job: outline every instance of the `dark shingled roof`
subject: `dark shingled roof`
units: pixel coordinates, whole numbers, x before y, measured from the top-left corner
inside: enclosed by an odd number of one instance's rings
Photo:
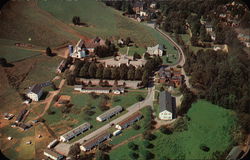
[[[160,91],[159,100],[159,111],[161,112],[166,110],[172,113],[173,111],[173,106],[172,97],[170,93],[166,91],[162,91],[161,93]]]

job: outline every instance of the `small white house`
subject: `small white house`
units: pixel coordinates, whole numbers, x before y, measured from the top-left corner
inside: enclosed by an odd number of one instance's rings
[[[35,85],[33,85],[30,89],[27,94],[27,98],[28,97],[34,101],[39,101],[40,97],[42,96],[43,92],[41,85],[37,84]]]
[[[147,47],[147,53],[149,53],[151,55],[163,56],[164,48],[163,50],[163,45],[157,44],[156,46],[152,47]]]
[[[171,94],[165,91],[161,91],[163,92],[160,92],[159,99],[159,119],[164,120],[171,120],[175,117],[173,116],[174,110],[174,106],[175,104],[171,95],[169,95]]]
[[[140,11],[140,16],[144,17],[148,16],[148,15],[147,11]]]
[[[51,150],[45,149],[44,151],[44,155],[50,158],[51,159],[55,160],[59,160],[63,159],[63,155],[62,155]]]

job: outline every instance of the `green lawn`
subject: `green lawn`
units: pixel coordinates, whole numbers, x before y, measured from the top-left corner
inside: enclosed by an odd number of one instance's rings
[[[118,95],[114,95],[112,98],[112,105],[115,106],[120,105],[125,108],[126,108],[138,102],[137,97],[141,95],[142,96],[145,98],[147,94],[147,91],[146,90],[136,91],[130,90],[130,91],[124,94]]]
[[[2,10],[2,15],[0,18],[0,24],[1,28],[0,33],[0,38],[9,39],[14,40],[18,42],[29,43],[39,46],[47,47],[48,46],[52,47],[56,46],[61,45],[69,41],[78,39],[74,35],[69,33],[65,31],[61,25],[57,23],[57,22],[53,16],[49,16],[40,11],[37,7],[34,1],[26,1],[20,2],[14,1],[16,2],[11,2],[4,6]],[[28,39],[31,38],[31,41]]]
[[[131,137],[135,136],[139,134],[141,134],[146,130],[143,127],[144,120],[148,118],[144,117],[147,116],[146,112],[146,108],[144,108],[140,110],[143,115],[143,118],[137,122],[135,123],[140,126],[140,129],[138,130],[133,129],[131,126],[128,128],[123,130],[121,134],[115,137],[113,137],[111,142],[110,143],[110,144],[115,145],[116,145],[130,138]]]
[[[154,153],[155,157],[154,159],[159,159],[163,157],[173,159],[210,159],[214,151],[223,151],[232,145],[233,141],[232,131],[235,127],[235,117],[232,111],[227,110],[212,104],[206,101],[200,100],[193,104],[187,115],[192,119],[188,123],[188,130],[180,132],[175,132],[170,135],[165,135],[156,130],[155,134],[157,138],[152,141],[155,147],[149,150]],[[120,147],[115,150],[111,151],[110,156],[110,160],[117,160],[130,159],[127,154],[123,153],[128,153],[128,149],[126,145]],[[211,149],[207,152],[205,152],[199,148],[202,143]],[[139,148],[144,147],[140,144],[140,140],[136,140],[135,143],[139,144]]]
[[[44,117],[46,121],[46,122],[58,136],[72,128],[74,128],[85,122],[88,122],[93,126],[92,129],[77,137],[73,139],[70,143],[77,140],[90,133],[113,120],[122,115],[126,113],[128,111],[123,111],[118,115],[113,117],[109,120],[104,122],[100,122],[96,121],[96,117],[104,112],[99,109],[100,102],[103,101],[103,96],[101,95],[95,99],[89,94],[76,93],[72,93],[73,89],[73,87],[65,86],[60,93],[60,95],[67,95],[71,96],[71,101],[70,103],[74,104],[70,112],[66,114],[61,112],[61,108],[51,105],[50,109],[56,113],[52,115],[46,113]],[[113,107],[119,105],[120,105],[125,108],[139,101],[135,98],[139,95],[141,95],[144,97],[146,96],[147,92],[143,90],[141,91],[129,92],[124,95],[116,95],[112,97],[110,94],[110,100],[108,100],[108,104]],[[91,110],[95,112],[92,116],[88,116],[84,111],[87,107],[93,108]],[[116,98],[113,97],[118,97],[119,101],[115,101]],[[62,123],[64,127],[60,127],[62,126]]]
[[[146,49],[142,47],[138,47],[132,46],[129,48],[129,53],[128,54],[129,56],[133,56],[135,52],[141,55],[142,56],[146,51]],[[120,48],[119,46],[119,53],[122,54],[127,54],[127,47]]]
[[[14,45],[14,41],[10,41],[2,39],[0,39],[0,49],[1,47],[0,57],[4,57],[7,61],[8,62],[10,63],[21,60],[35,56],[42,54],[40,52],[32,51],[20,48],[21,47],[17,47]]]
[[[43,83],[49,81],[51,81],[56,75],[56,69],[60,62],[61,62],[62,58],[57,56],[53,57],[41,56],[36,59],[36,62],[32,69],[29,73],[25,80],[22,83],[20,87],[22,89],[33,85],[39,83]],[[45,91],[50,91],[51,89],[51,87],[47,87],[46,86]]]

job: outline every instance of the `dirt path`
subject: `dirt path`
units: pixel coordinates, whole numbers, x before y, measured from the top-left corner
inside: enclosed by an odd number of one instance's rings
[[[128,139],[124,141],[123,142],[113,146],[112,149],[113,150],[131,141],[143,135],[141,134],[137,134],[139,135],[136,135],[132,137],[131,137]]]

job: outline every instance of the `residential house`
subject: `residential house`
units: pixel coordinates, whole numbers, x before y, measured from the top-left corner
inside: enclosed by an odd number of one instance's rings
[[[213,31],[213,26],[210,24],[206,24],[205,27],[207,33],[209,33]]]
[[[97,117],[96,116],[96,120],[102,122],[106,120],[119,113],[124,109],[120,106],[115,106],[117,107],[114,107],[105,112]]]
[[[105,40],[102,39],[98,37],[95,38],[85,42],[83,46],[84,49],[90,53],[94,53],[94,49],[98,46],[104,46],[105,44]]]
[[[150,8],[155,9],[157,7],[157,3],[155,2],[153,2],[150,4]]]
[[[164,120],[171,120],[175,117],[173,116],[174,112],[175,103],[174,101],[176,100],[172,100],[175,98],[172,98],[171,94],[166,91],[162,91],[161,93],[160,91],[159,100],[159,119]]]
[[[147,51],[145,51],[151,55],[163,56],[164,50],[163,45],[157,44],[156,46],[152,47],[147,47]]]
[[[67,66],[67,61],[66,60],[62,60],[56,70],[57,73],[61,73],[64,72],[64,71]]]
[[[142,17],[147,17],[148,16],[148,12],[146,10],[142,10],[142,12],[141,10],[139,15]]]
[[[80,148],[81,150],[87,152],[85,151],[89,151],[96,146],[97,146],[103,142],[104,141],[110,138],[111,134],[105,131],[106,132],[103,132],[100,134],[88,140],[81,145],[80,144]]]
[[[27,98],[28,97],[34,101],[39,101],[40,97],[42,96],[43,92],[42,88],[40,84],[35,84],[37,85],[33,85],[29,90],[27,94]]]
[[[69,49],[70,50],[69,52],[71,53],[70,56],[76,58],[83,58],[90,54],[90,53],[94,53],[94,49],[98,46],[100,46],[105,45],[105,41],[101,39],[98,37],[95,38],[87,41],[83,41],[81,38],[78,42],[74,48],[72,53],[71,51],[73,50]]]
[[[143,16],[139,16],[135,19],[139,22],[143,22],[145,19],[145,17]]]
[[[86,52],[83,48],[84,42],[81,38],[76,45],[73,50],[73,51],[72,53],[70,48],[70,52],[69,50],[70,53],[70,56],[74,58],[82,58],[86,56]]]
[[[120,130],[124,129],[131,125],[142,118],[142,115],[138,112],[135,113],[124,120],[118,123],[115,127],[116,128]]]
[[[24,117],[24,115],[29,111],[25,109],[23,109],[19,114],[17,117],[15,122],[17,123],[21,122]]]
[[[145,3],[141,1],[136,1],[134,4],[132,10],[133,8],[133,10],[136,14],[140,14],[140,11],[143,11],[145,7],[144,8]]]
[[[75,137],[80,134],[81,134],[85,131],[91,128],[91,127],[90,123],[86,122],[87,123],[84,123],[81,125],[75,128],[70,131],[69,131],[61,136],[60,137],[60,141],[65,142],[67,142],[71,139]]]
[[[63,155],[60,154],[54,151],[47,149],[44,150],[44,155],[50,158],[51,159],[55,160],[59,160],[63,159]]]

